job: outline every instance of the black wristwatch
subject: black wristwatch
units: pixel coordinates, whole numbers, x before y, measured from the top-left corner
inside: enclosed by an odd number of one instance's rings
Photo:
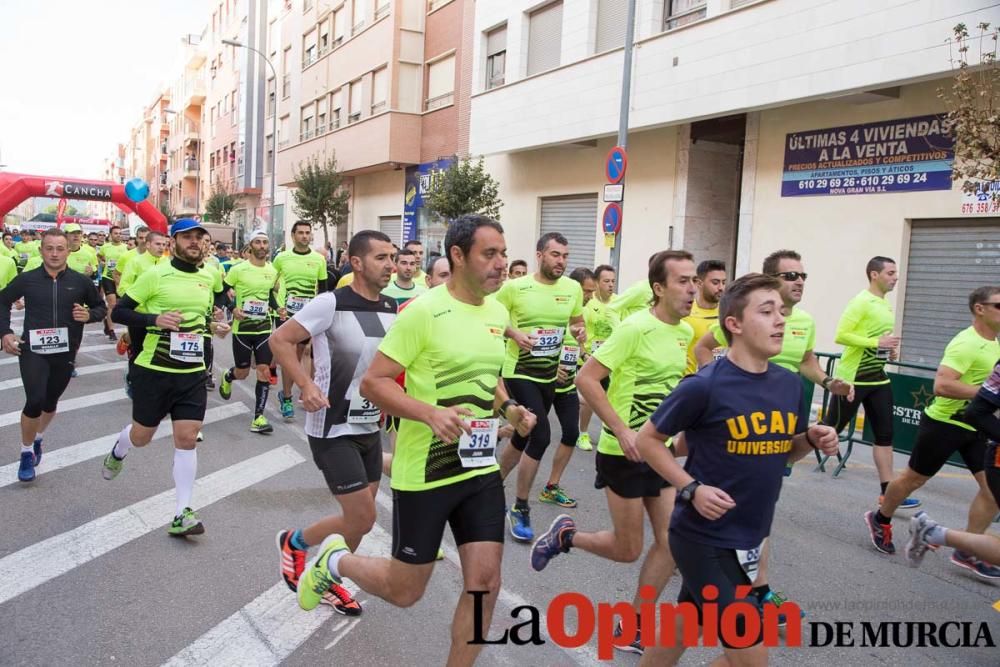
[[[506,419],[506,412],[508,408],[513,406],[517,406],[520,404],[513,399],[508,398],[507,400],[502,403],[500,407],[498,412],[498,416]]]
[[[693,500],[694,494],[697,488],[703,484],[696,479],[679,491],[679,499],[690,504]]]
[[[827,376],[822,380],[820,384],[823,389],[828,389],[830,384],[832,384],[833,378],[832,376]]]

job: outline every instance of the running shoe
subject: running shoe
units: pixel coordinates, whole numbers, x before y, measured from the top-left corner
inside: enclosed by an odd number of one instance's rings
[[[71,372],[71,377],[74,378],[78,377],[78,372],[76,368],[74,368]]]
[[[761,604],[770,604],[779,609],[788,600],[787,596],[779,592],[769,590],[761,599]],[[787,614],[779,610],[777,617],[779,627],[785,627],[787,624]],[[805,618],[805,612],[800,609],[800,618]]]
[[[439,547],[439,548],[436,555],[436,560],[440,561],[445,559],[445,555],[443,549]]]
[[[629,644],[622,645],[618,644],[614,644],[614,648],[621,651],[639,655],[643,655],[644,651],[644,647],[642,646],[639,629],[637,628],[634,640]],[[622,637],[622,628],[620,622],[616,624],[614,632],[614,637]]]
[[[923,504],[921,500],[914,498],[907,498],[902,502],[901,502],[897,509],[910,510],[918,508]],[[880,495],[878,498],[878,505],[881,506],[884,500],[884,496]]]
[[[196,442],[202,442],[204,441],[204,437],[203,432],[199,430],[196,437]]]
[[[42,438],[36,438],[33,442],[34,465],[38,466],[42,460],[43,448],[42,446],[43,440]]]
[[[207,373],[205,383],[206,389],[212,391],[216,389],[216,384],[213,376],[211,373]]]
[[[291,591],[297,591],[299,579],[305,567],[307,551],[292,546],[291,539],[293,531],[289,530],[281,530],[276,537],[276,542],[280,558],[280,572],[283,579]]]
[[[33,452],[22,451],[17,475],[19,481],[24,482],[32,482],[35,478],[35,457]]]
[[[123,337],[118,338],[116,346],[116,351],[119,356],[124,356],[128,352],[129,346],[129,342],[124,335]]]
[[[286,397],[283,391],[278,391],[278,399],[280,407],[280,411],[284,421],[291,422],[294,420],[295,412],[293,402],[290,396]]]
[[[930,519],[926,512],[921,511],[911,518],[909,524],[909,538],[904,547],[904,554],[909,565],[914,568],[919,567],[928,549],[936,549],[936,545],[931,545],[926,539],[928,532],[939,525]]]
[[[250,427],[250,431],[254,433],[265,434],[270,434],[274,430],[264,415],[260,415],[254,419]]]
[[[323,595],[327,593],[334,584],[342,584],[341,578],[329,570],[328,559],[332,553],[349,550],[342,536],[335,534],[329,536],[322,542],[318,556],[308,565],[300,577],[297,591],[299,606],[303,609],[308,611],[313,609],[321,603]]]
[[[572,538],[576,531],[574,519],[565,514],[558,515],[549,527],[533,544],[530,559],[532,568],[536,571],[542,571],[551,559],[562,553],[568,553],[571,547]]]
[[[323,595],[321,599],[321,603],[329,605],[338,613],[349,616],[360,616],[362,613],[362,607],[346,588],[337,584],[333,584]]]
[[[546,485],[539,494],[539,501],[558,505],[565,508],[575,508],[577,505],[577,501],[569,497],[559,485]]]
[[[993,565],[965,552],[955,549],[950,558],[950,562],[958,566],[968,570],[980,577],[985,579],[994,580],[1000,579],[1000,567]]]
[[[118,339],[117,335],[112,331],[107,331],[106,334],[111,342],[116,343],[117,343]]]
[[[269,384],[276,387],[278,378],[276,370],[277,369],[272,367],[268,370],[270,371],[269,376]]]
[[[581,433],[578,438],[575,447],[583,451],[592,451],[593,449],[589,433]]]
[[[102,470],[102,477],[106,480],[112,480],[121,472],[123,465],[123,459],[119,459],[114,456],[113,450],[104,458]]]
[[[892,528],[891,524],[881,524],[877,522],[875,515],[875,511],[869,511],[864,514],[864,520],[869,532],[870,539],[873,545],[879,552],[891,555],[895,553],[895,547],[892,541]]]
[[[179,537],[191,535],[199,535],[205,532],[204,526],[195,512],[190,508],[185,508],[181,515],[175,516],[167,531],[169,535]]]
[[[513,507],[508,511],[508,516],[510,527],[510,532],[514,540],[521,542],[530,542],[534,540],[534,535],[530,521],[530,511],[527,507],[523,509],[518,509]]]
[[[228,379],[228,373],[222,375],[219,384],[219,393],[221,398],[225,400],[230,400],[232,393],[232,381]]]
[[[786,477],[790,477],[793,471],[793,464],[786,464],[783,474]]]

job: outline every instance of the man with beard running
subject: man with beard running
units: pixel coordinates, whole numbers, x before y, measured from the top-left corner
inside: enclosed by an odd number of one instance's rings
[[[567,328],[581,346],[587,341],[583,317],[583,294],[580,284],[564,275],[569,256],[568,241],[561,233],[552,232],[542,235],[536,245],[537,272],[520,278],[506,281],[495,297],[509,311],[511,323],[506,327],[507,353],[502,375],[505,385],[512,398],[532,412],[539,421],[528,438],[516,433],[501,455],[501,471],[508,471],[517,466],[515,501],[508,512],[511,536],[517,541],[530,542],[534,539],[528,500],[541,460],[552,439],[547,416],[553,403],[560,356]],[[557,457],[563,466],[567,465],[576,442],[569,442],[565,458]]]
[[[396,314],[396,302],[379,294],[389,282],[394,264],[391,238],[379,231],[363,230],[354,235],[347,250],[355,278],[349,285],[315,297],[272,335],[272,346],[277,362],[300,390],[306,417],[305,429],[315,462],[341,509],[341,513],[329,515],[302,529],[280,531],[277,537],[282,578],[291,590],[296,591],[305,565],[307,550],[334,534],[340,534],[353,552],[374,524],[376,516],[375,500],[382,472],[382,454],[379,426],[381,411],[359,394],[359,384]],[[339,613],[354,616],[362,614],[361,605],[340,585],[334,582],[321,598]],[[315,381],[306,371],[296,355],[297,346],[312,339]]]
[[[311,224],[304,221],[298,221],[292,225],[292,247],[281,252],[274,258],[273,265],[279,276],[281,288],[279,303],[283,308],[278,312],[283,314],[283,320],[294,315],[319,294],[327,291],[328,270],[325,258],[318,252],[312,249],[313,235]],[[293,421],[295,412],[291,393],[293,381],[284,371],[281,375],[282,388],[277,395],[282,416],[286,422]],[[295,358],[301,363],[308,343],[298,345]]]
[[[204,525],[190,505],[197,469],[196,440],[204,418],[207,401],[204,373],[203,333],[207,325],[221,338],[229,333],[229,325],[223,322],[208,322],[206,315],[223,294],[213,294],[214,275],[201,266],[203,259],[202,235],[207,232],[196,219],[179,219],[170,228],[174,246],[171,260],[150,268],[123,294],[112,314],[113,321],[132,327],[145,328],[141,351],[131,372],[133,383],[142,388],[142,398],[132,402],[132,421],[124,427],[103,463],[102,477],[111,481],[121,472],[125,457],[133,447],[143,447],[150,442],[163,419],[170,415],[175,449],[173,471],[176,493],[176,510],[167,532],[177,537],[204,533]]]
[[[712,325],[718,323],[718,314],[719,300],[725,288],[727,279],[725,262],[719,260],[704,260],[697,266],[698,284],[698,292],[690,314],[684,319],[692,328],[694,336],[688,351],[686,374],[692,374],[698,370],[698,363],[694,353],[695,345],[708,331]]]

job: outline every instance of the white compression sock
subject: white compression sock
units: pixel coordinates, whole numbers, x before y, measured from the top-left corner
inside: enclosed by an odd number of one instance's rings
[[[33,448],[33,444],[22,444],[21,448],[21,452],[24,453],[33,453],[34,449]]]
[[[40,432],[38,433],[36,433],[35,440],[36,441],[42,441],[44,436],[44,434]]]
[[[189,507],[193,490],[193,485],[196,477],[197,467],[197,450],[187,450],[175,449],[173,471],[176,493],[176,509],[175,516],[180,516],[185,508]]]
[[[130,436],[130,432],[132,427],[132,423],[128,423],[121,431],[114,447],[113,454],[117,459],[122,460],[133,446]]]

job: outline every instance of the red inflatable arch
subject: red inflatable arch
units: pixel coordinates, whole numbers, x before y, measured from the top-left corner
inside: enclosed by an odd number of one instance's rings
[[[49,197],[112,202],[124,211],[134,213],[143,220],[151,230],[167,233],[167,221],[164,215],[147,200],[139,203],[132,202],[126,195],[124,185],[108,182],[36,176],[6,172],[0,172],[0,219],[26,199],[33,197]]]

